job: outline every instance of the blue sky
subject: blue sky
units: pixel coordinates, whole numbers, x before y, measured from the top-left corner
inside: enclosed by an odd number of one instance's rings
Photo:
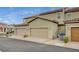
[[[1,22],[9,24],[15,24],[22,23],[23,22],[23,18],[26,17],[27,17],[41,13],[49,11],[56,9],[58,9],[58,7],[53,7],[55,8],[51,7],[0,7],[0,22]]]

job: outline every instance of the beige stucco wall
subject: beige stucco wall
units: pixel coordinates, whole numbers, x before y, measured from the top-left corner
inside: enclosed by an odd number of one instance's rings
[[[77,18],[79,18],[79,12],[70,12],[72,13],[67,13],[66,16],[66,20],[71,20]],[[70,14],[70,17],[67,15]]]
[[[61,24],[63,24],[64,16],[63,12],[58,12],[54,13],[43,15],[38,16],[44,18],[51,20],[55,20],[59,22]],[[58,18],[58,13],[60,13],[60,18]]]
[[[70,38],[71,41],[71,27],[79,27],[79,23],[73,23],[71,24],[66,24],[66,36]]]
[[[63,26],[58,26],[58,32],[61,33],[61,32],[65,33],[65,25]]]
[[[63,24],[64,17],[64,13],[63,12],[55,12],[57,13],[53,13],[44,15],[38,15],[37,17],[45,18],[46,19],[51,20],[55,20],[59,22],[59,24]],[[31,17],[33,18],[26,19],[25,18],[24,23],[30,22],[29,21],[34,19],[36,17]],[[56,18],[58,17],[58,13],[60,13],[61,18],[60,16],[60,18]]]
[[[50,39],[54,37],[52,36],[56,36],[56,35],[58,28],[57,24],[47,21],[39,19],[36,19],[36,20],[32,22],[29,24],[30,28],[48,28],[48,36]]]

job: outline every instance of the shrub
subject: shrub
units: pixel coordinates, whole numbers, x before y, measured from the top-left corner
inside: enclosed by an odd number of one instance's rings
[[[64,38],[64,43],[68,43],[69,42],[69,38],[67,37]]]
[[[24,38],[28,37],[28,35],[24,35]]]
[[[6,34],[9,34],[9,32],[6,32]]]

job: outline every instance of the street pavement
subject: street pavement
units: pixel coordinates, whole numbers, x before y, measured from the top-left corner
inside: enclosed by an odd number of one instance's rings
[[[9,38],[4,37],[6,38],[4,38],[0,37],[0,52],[78,52],[79,50],[69,48],[61,47],[53,45],[41,44],[43,43],[37,43],[29,41],[20,40]]]

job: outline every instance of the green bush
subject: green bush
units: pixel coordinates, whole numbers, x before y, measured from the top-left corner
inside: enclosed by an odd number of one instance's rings
[[[24,35],[24,38],[28,37],[28,35]]]
[[[6,34],[9,34],[9,32],[6,32]]]
[[[69,42],[69,38],[67,37],[64,38],[64,43],[68,43]]]

